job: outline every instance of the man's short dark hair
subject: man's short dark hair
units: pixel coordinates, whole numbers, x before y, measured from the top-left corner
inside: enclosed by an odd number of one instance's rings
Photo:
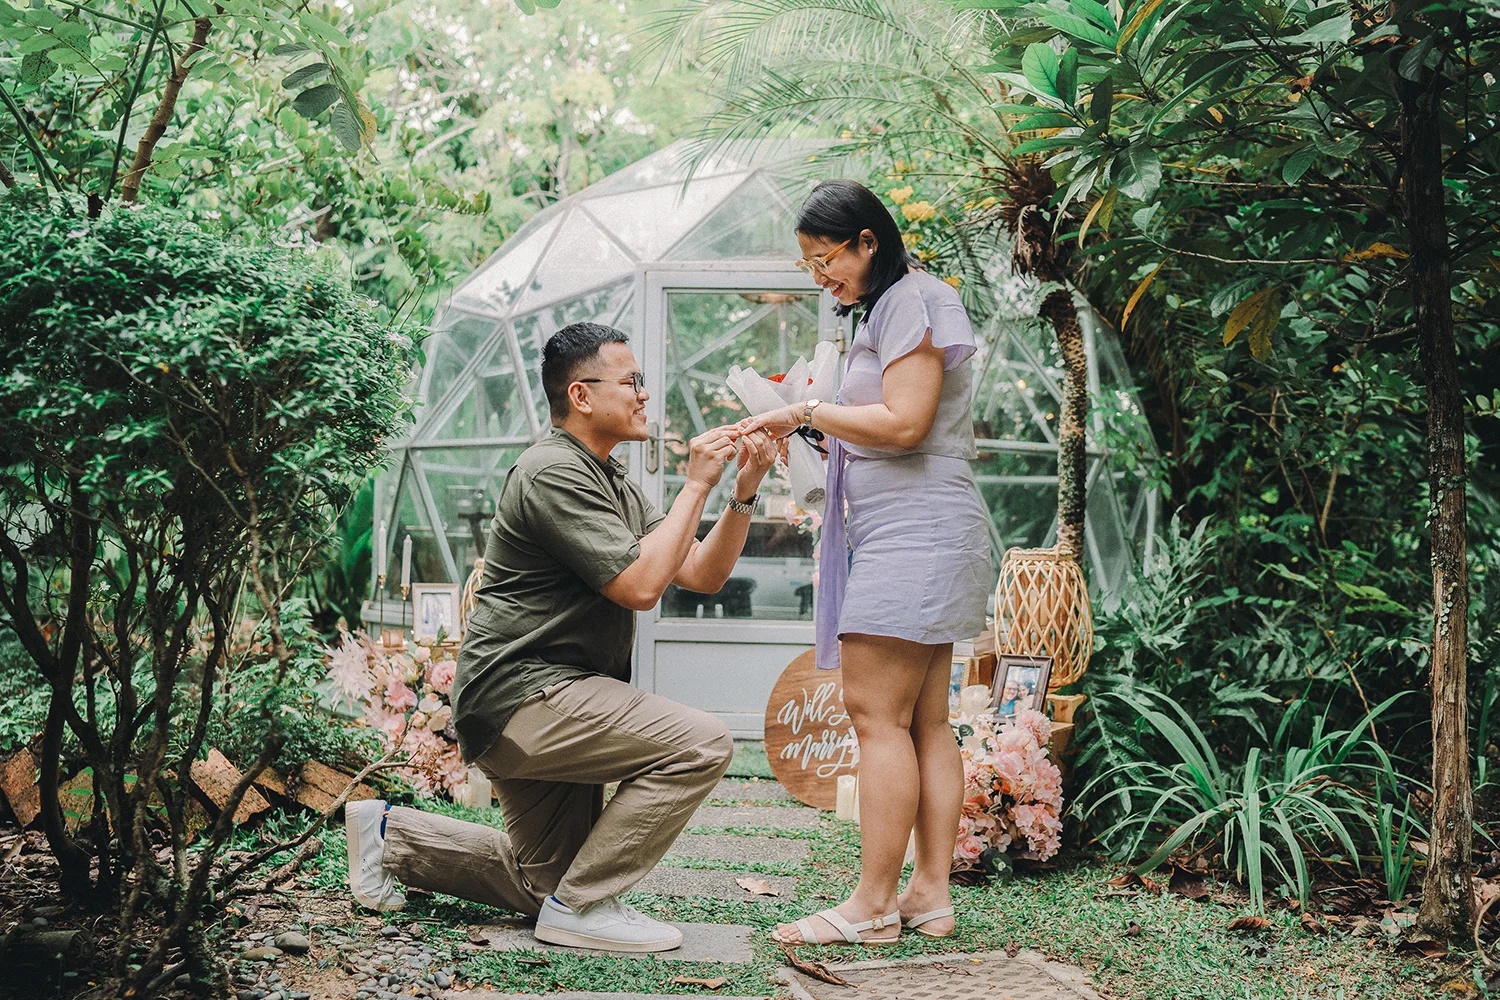
[[[544,346],[541,370],[543,388],[548,401],[551,415],[554,420],[563,420],[569,415],[570,407],[567,389],[576,379],[576,373],[581,365],[598,354],[603,345],[609,343],[628,344],[629,337],[623,332],[607,325],[590,322],[580,322],[563,327],[550,337]]]

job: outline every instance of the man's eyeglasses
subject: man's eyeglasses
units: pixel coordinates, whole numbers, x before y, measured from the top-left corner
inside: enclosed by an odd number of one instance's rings
[[[822,255],[800,258],[794,262],[797,267],[809,275],[824,275],[828,264],[833,258],[852,242],[852,239],[845,241],[830,251]]]
[[[608,381],[615,382],[621,385],[629,384],[637,395],[645,389],[645,377],[643,372],[636,372],[628,376],[607,379],[601,378],[587,378],[575,380],[581,383],[596,383]]]

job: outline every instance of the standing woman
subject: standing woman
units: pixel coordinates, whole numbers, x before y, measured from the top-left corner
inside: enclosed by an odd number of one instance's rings
[[[976,457],[972,424],[970,359],[977,345],[956,290],[916,266],[889,211],[869,189],[848,180],[818,184],[796,219],[802,267],[837,300],[839,315],[862,309],[839,396],[832,402],[812,400],[746,419],[739,426],[785,436],[804,427],[827,436],[829,463],[817,609],[818,667],[843,667],[844,700],[860,744],[861,877],[853,895],[836,907],[775,929],[773,939],[788,944],[841,942],[874,944],[895,942],[903,925],[930,936],[948,937],[955,926],[948,878],[962,808],[963,766],[948,719],[952,642],[982,634],[991,579],[986,513],[971,478],[967,461]],[[897,896],[904,851],[915,828],[915,869],[905,892]]]

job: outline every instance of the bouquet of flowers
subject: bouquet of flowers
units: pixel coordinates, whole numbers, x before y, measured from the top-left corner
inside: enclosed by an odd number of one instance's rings
[[[434,640],[429,644],[416,644],[405,650],[387,650],[363,633],[341,630],[339,647],[328,651],[329,678],[334,708],[359,715],[363,723],[381,731],[388,749],[414,755],[412,765],[398,770],[420,794],[454,796],[469,780],[469,771],[460,756],[449,701],[457,664],[451,652]]]
[[[786,373],[763,378],[752,368],[730,367],[725,383],[754,415],[813,398],[830,398],[836,388],[838,355],[834,343],[825,340],[817,345],[812,363],[799,356]],[[801,510],[821,513],[823,509],[826,477],[822,458],[811,442],[799,435],[792,435],[788,442],[788,465],[793,501]]]
[[[949,720],[959,737],[965,777],[964,802],[953,858],[955,869],[975,867],[987,849],[1026,859],[1047,860],[1060,850],[1062,793],[1060,770],[1047,756],[1052,724],[1043,713],[1026,709],[1012,718],[999,722],[993,714],[959,715]]]

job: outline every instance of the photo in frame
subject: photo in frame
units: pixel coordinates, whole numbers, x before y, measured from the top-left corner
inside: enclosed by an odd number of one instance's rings
[[[1044,710],[1053,657],[1009,654],[999,654],[991,690],[991,709],[1001,718],[1010,717],[1025,709]]]
[[[459,609],[460,589],[457,584],[414,584],[412,588],[413,616],[413,639],[418,642],[436,639],[441,631],[446,640],[457,640],[459,636]]]

